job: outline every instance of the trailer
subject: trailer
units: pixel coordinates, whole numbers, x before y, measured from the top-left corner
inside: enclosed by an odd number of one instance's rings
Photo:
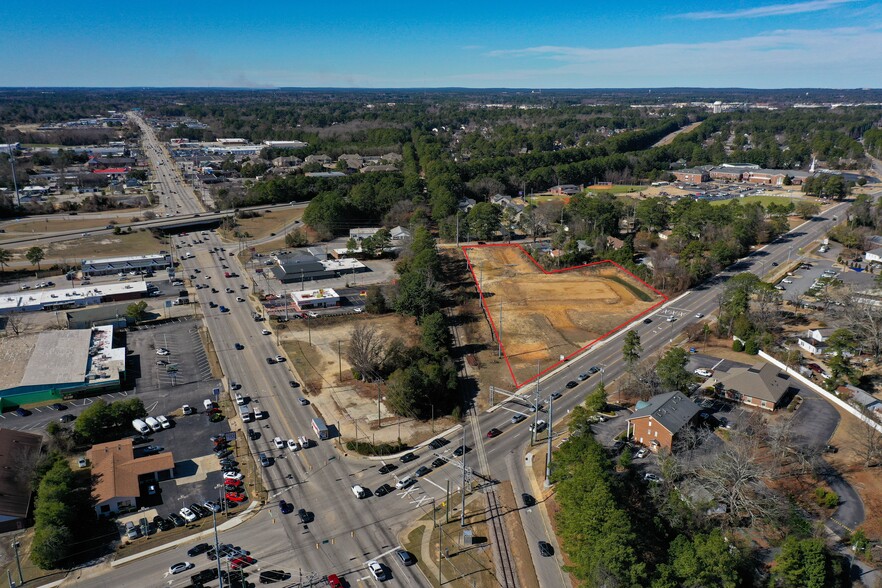
[[[328,428],[324,422],[322,418],[312,418],[312,426],[313,430],[318,437],[322,440],[328,439],[330,434]]]

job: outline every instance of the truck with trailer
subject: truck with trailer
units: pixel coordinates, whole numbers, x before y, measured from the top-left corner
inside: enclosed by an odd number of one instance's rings
[[[330,437],[330,432],[323,419],[317,417],[312,419],[312,426],[313,430],[318,437],[322,440],[326,440]]]

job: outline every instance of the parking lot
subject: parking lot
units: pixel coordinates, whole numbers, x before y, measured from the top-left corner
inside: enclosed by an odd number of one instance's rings
[[[222,480],[218,459],[213,455],[211,437],[230,432],[229,422],[225,420],[215,423],[210,422],[203,403],[208,399],[213,399],[213,390],[222,384],[214,379],[198,331],[198,321],[185,320],[129,331],[127,344],[132,352],[131,362],[140,366],[135,383],[134,393],[143,401],[149,415],[166,415],[174,426],[149,434],[150,443],[173,453],[175,466],[173,479],[159,482],[160,493],[156,497],[144,495],[144,504],[153,510],[137,514],[152,519],[153,514],[166,515],[194,502],[202,503],[207,500],[217,501]],[[190,415],[182,415],[183,404],[188,404],[195,412]],[[169,355],[156,355],[159,348],[167,350]],[[247,447],[242,440],[238,444]]]

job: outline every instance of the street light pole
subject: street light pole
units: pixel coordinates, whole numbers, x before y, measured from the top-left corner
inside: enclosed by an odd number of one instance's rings
[[[503,321],[503,303],[500,303],[499,308],[499,335],[497,339],[498,347],[498,358],[501,358],[502,353],[501,352],[501,344],[503,324],[502,319]]]

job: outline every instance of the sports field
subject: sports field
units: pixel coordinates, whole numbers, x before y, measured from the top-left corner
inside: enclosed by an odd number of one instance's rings
[[[517,388],[535,378],[537,371],[545,372],[559,364],[561,356],[568,359],[631,322],[634,318],[647,312],[664,302],[665,297],[613,262],[601,262],[559,270],[545,271],[518,245],[486,245],[462,247],[482,299],[485,313],[489,315],[489,323],[496,336],[501,333],[502,348],[513,383]]]

